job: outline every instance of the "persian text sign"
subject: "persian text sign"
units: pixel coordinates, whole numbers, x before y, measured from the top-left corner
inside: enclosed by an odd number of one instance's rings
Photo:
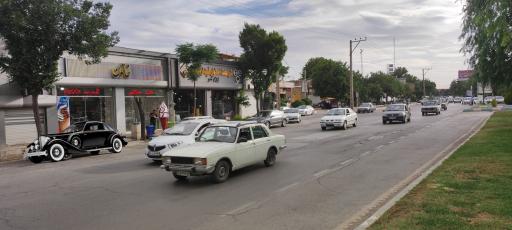
[[[204,64],[199,71],[200,75],[196,83],[196,87],[205,88],[211,88],[234,89],[239,89],[242,87],[240,78],[241,76],[240,71],[233,66],[217,64]],[[194,82],[187,78],[187,72],[185,68],[180,68],[179,75],[180,73],[179,83],[181,87],[194,87]]]
[[[132,80],[144,80],[163,81],[163,70],[161,65],[145,64],[135,64],[103,62],[97,64],[87,65],[83,61],[71,59],[66,59],[66,72],[67,77],[77,77],[100,78],[110,78]]]

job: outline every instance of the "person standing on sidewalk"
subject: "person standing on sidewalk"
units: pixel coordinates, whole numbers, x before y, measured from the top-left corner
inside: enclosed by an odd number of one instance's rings
[[[159,116],[162,128],[164,130],[168,128],[168,124],[169,112],[168,108],[165,103],[166,102],[162,102],[159,108]]]
[[[156,109],[153,109],[151,113],[150,114],[150,125],[153,125],[156,129],[157,118],[158,120],[158,114]]]

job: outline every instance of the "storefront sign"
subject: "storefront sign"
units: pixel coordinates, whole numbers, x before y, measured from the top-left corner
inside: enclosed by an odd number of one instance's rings
[[[69,97],[64,96],[62,97],[58,97],[57,106],[57,107],[58,129],[59,133],[70,126],[70,114],[69,101]]]
[[[82,61],[71,59],[66,59],[66,77],[106,78],[110,78],[128,80],[143,80],[162,81],[164,80],[163,73],[163,68],[160,61],[150,60],[144,61],[146,60],[138,60],[144,63],[122,63],[102,62],[97,64],[89,65]]]
[[[234,66],[217,64],[204,64],[199,71],[200,75],[196,82],[196,87],[205,88],[215,88],[234,89],[238,89],[242,88],[240,79],[241,75],[240,71],[235,68]],[[180,86],[185,87],[193,87],[194,82],[188,79],[186,68],[182,67],[179,72],[180,74]]]
[[[156,95],[156,92],[154,90],[148,89],[130,89],[126,94],[126,95],[131,96],[152,96]]]
[[[130,70],[130,65],[126,64],[121,64],[117,67],[112,69],[112,78],[123,79],[128,79],[130,75],[131,71]]]
[[[61,88],[59,92],[59,95],[70,96],[99,96],[103,95],[103,90],[100,88]]]

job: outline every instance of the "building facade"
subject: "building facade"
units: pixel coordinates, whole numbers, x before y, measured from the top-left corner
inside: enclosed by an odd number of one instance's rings
[[[55,88],[49,92],[44,92],[39,98],[39,104],[42,116],[44,133],[57,133],[76,121],[94,120],[102,121],[112,125],[122,133],[129,134],[133,126],[141,122],[138,111],[139,103],[145,115],[145,124],[149,124],[150,113],[164,103],[170,107],[171,98],[174,98],[174,110],[178,119],[193,115],[194,100],[196,100],[196,115],[208,115],[216,118],[231,119],[236,114],[251,115],[252,108],[238,108],[235,99],[243,86],[239,73],[233,61],[221,61],[214,63],[205,63],[201,69],[201,75],[195,83],[196,91],[196,98],[193,97],[194,82],[186,77],[186,72],[180,68],[177,57],[173,54],[118,47],[111,47],[107,56],[98,64],[88,65],[83,61],[72,55],[63,55],[58,63],[61,79],[55,84]],[[30,96],[22,96],[19,89],[9,82],[8,77],[0,74],[0,145],[5,144],[11,145],[29,142],[36,138],[36,132],[32,109]],[[7,52],[0,45],[0,52]],[[250,105],[255,108],[255,103]]]

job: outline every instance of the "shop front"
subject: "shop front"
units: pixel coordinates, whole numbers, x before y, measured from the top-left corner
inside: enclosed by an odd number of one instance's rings
[[[103,59],[101,63],[89,65],[74,56],[63,56],[59,63],[59,69],[63,78],[56,83],[57,100],[56,105],[53,109],[54,119],[52,129],[57,132],[61,131],[72,123],[80,121],[101,121],[110,124],[122,133],[129,134],[134,125],[140,125],[141,119],[139,107],[144,115],[145,124],[150,124],[151,112],[159,107],[163,103],[168,104],[168,92],[173,86],[171,74],[175,76],[174,66],[176,62],[175,56],[166,53],[152,52],[118,47],[114,47],[109,50],[109,55]],[[160,127],[159,122],[156,127]]]
[[[195,83],[196,89],[196,115],[206,115],[221,119],[232,119],[237,110],[235,98],[239,91],[242,87],[242,83],[240,79],[240,73],[233,62],[220,62],[214,63],[203,64],[200,71],[201,74]],[[193,92],[194,82],[187,78],[187,74],[184,69],[180,69],[178,79],[179,87],[174,98],[176,113],[182,118],[194,115],[193,110],[194,99]]]

